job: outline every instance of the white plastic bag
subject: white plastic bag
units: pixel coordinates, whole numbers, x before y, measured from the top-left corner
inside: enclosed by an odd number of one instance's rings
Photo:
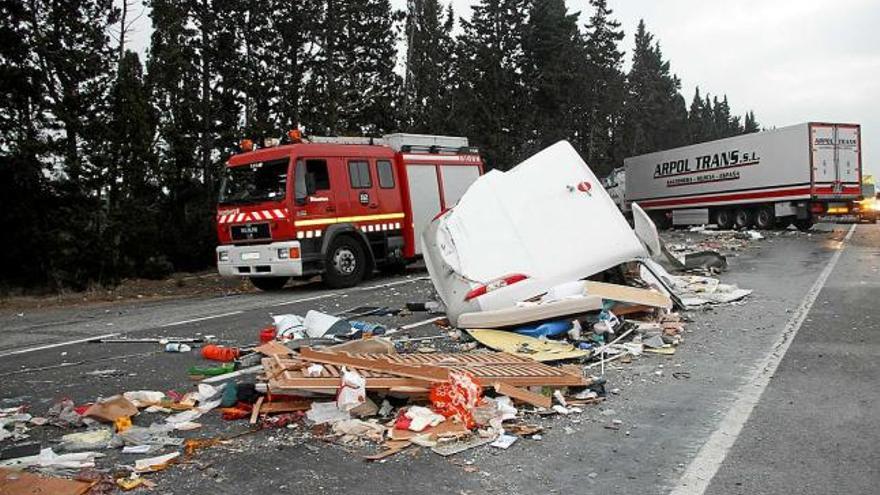
[[[349,371],[346,367],[342,367],[343,372],[340,387],[338,390],[336,404],[339,409],[347,412],[358,406],[366,401],[366,392],[365,388],[366,382],[363,376],[354,371]]]

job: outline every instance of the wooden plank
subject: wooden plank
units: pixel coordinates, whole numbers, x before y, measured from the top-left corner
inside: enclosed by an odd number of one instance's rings
[[[671,299],[665,295],[658,292],[623,285],[589,281],[584,281],[588,293],[602,297],[603,299],[634,304],[639,304],[671,310],[673,305]]]
[[[552,398],[539,394],[501,382],[495,382],[493,387],[497,393],[509,396],[514,399],[548,409],[552,407]]]
[[[389,438],[394,441],[409,440],[416,436],[429,435],[435,438],[441,436],[453,436],[470,433],[466,426],[449,419],[433,427],[427,427],[420,432],[415,432],[410,430],[393,428],[389,429]]]
[[[268,414],[292,412],[302,411],[306,411],[310,409],[312,401],[310,400],[297,400],[294,401],[263,402],[260,409],[260,414]]]
[[[265,396],[259,396],[252,410],[250,420],[250,424],[256,424]]]
[[[376,454],[364,456],[364,459],[372,461],[386,458],[399,452],[411,445],[411,442],[407,441],[397,441],[387,440],[384,445],[387,449]]]
[[[654,308],[645,305],[637,304],[615,304],[611,310],[615,315],[620,316],[626,316],[634,314],[645,313],[652,312]]]
[[[284,356],[291,355],[293,351],[281,343],[273,340],[254,348],[254,352],[258,352],[267,356],[272,356],[279,355]]]
[[[446,382],[449,378],[449,370],[438,366],[414,366],[396,363],[389,360],[384,356],[379,359],[362,358],[344,353],[334,353],[317,351],[310,348],[301,348],[300,357],[307,361],[344,366],[372,371],[385,372],[404,377],[434,382]]]

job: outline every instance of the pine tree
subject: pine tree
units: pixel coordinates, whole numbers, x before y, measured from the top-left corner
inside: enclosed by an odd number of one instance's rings
[[[617,46],[624,37],[620,22],[611,18],[613,11],[607,7],[607,0],[591,0],[590,4],[596,9],[587,24],[585,40],[587,59],[584,77],[588,85],[584,99],[587,103],[582,120],[581,135],[585,136],[585,157],[590,165],[600,172],[609,172],[616,162],[614,152],[616,147],[615,142],[620,133],[621,117],[625,87],[625,76],[621,69],[624,55]]]
[[[97,119],[111,82],[113,53],[106,30],[108,25],[115,23],[118,13],[110,0],[81,0],[77,2],[32,1],[28,3],[26,18],[32,37],[31,49],[39,67],[40,85],[46,108],[53,118],[52,126],[62,133],[55,142],[58,146],[57,151],[63,159],[65,174],[72,188],[83,192],[94,191],[100,170],[95,170],[89,160],[89,150],[94,148],[85,144],[91,137],[101,135],[90,132],[93,126],[102,123]]]
[[[472,144],[480,147],[490,168],[506,169],[513,166],[524,157],[529,135],[525,128],[525,123],[528,95],[524,78],[523,38],[526,28],[527,10],[530,0],[484,0],[473,6],[471,20],[462,22],[464,29],[457,42],[456,94],[455,98],[461,120],[461,131],[471,139]]]
[[[0,2],[0,195],[3,199],[3,212],[0,216],[0,230],[7,233],[4,254],[9,260],[28,260],[28,263],[8,263],[0,273],[0,292],[5,292],[8,288],[40,286],[49,283],[48,276],[50,259],[46,250],[56,240],[49,237],[50,221],[55,218],[52,208],[56,203],[49,180],[51,169],[47,156],[50,146],[50,137],[46,131],[48,116],[42,93],[42,75],[33,54],[33,25],[27,21],[29,11],[23,2]]]
[[[451,79],[454,48],[454,41],[451,34],[454,23],[451,4],[445,15],[438,0],[409,0],[407,4],[407,14],[404,34],[407,42],[403,95],[402,127],[410,132],[435,133],[453,132],[451,90]]]
[[[68,286],[84,287],[90,280],[102,279],[107,246],[103,240],[107,225],[105,212],[101,205],[102,197],[115,178],[109,175],[100,158],[106,137],[108,95],[114,76],[113,63],[116,59],[108,34],[110,26],[116,22],[118,13],[110,0],[82,0],[77,2],[31,1],[24,6],[21,20],[28,33],[28,54],[37,69],[35,83],[40,95],[34,102],[34,110],[40,113],[45,127],[39,131],[45,135],[45,158],[54,179],[50,184],[54,198],[53,218],[64,218],[63,222],[48,221],[44,227],[49,251],[46,272],[50,284],[57,287]]]
[[[564,0],[546,0],[532,3],[528,16],[528,21],[523,42],[526,82],[529,96],[530,112],[526,117],[530,120],[528,124],[533,131],[536,151],[563,139],[571,140],[577,146],[581,140],[577,134],[578,114],[584,112],[583,103],[584,91],[587,87],[583,67],[586,58],[582,41],[577,26],[578,13],[568,13]]]

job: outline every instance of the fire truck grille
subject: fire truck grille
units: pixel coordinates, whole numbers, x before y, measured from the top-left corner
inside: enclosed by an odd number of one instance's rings
[[[247,223],[249,224],[235,225],[230,228],[232,240],[237,241],[266,240],[271,239],[271,235],[268,223],[263,223],[253,224]]]

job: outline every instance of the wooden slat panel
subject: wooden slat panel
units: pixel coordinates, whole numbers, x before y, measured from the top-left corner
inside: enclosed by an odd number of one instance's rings
[[[537,385],[560,386],[584,386],[590,383],[589,379],[525,358],[504,353],[481,353],[468,354],[415,354],[401,355],[367,354],[352,355],[352,357],[367,359],[374,356],[380,360],[406,366],[437,366],[452,370],[472,373],[483,387],[491,387],[496,382],[521,387]],[[303,362],[298,359],[276,357],[263,359],[270,381],[270,387],[281,390],[290,389],[316,389],[329,390],[338,387],[340,370],[336,366],[325,364],[326,373],[322,377],[314,378],[305,377],[302,372]],[[379,371],[372,371],[354,368],[366,378],[368,389],[384,389],[404,387],[427,388],[429,383],[415,378],[407,378]]]

